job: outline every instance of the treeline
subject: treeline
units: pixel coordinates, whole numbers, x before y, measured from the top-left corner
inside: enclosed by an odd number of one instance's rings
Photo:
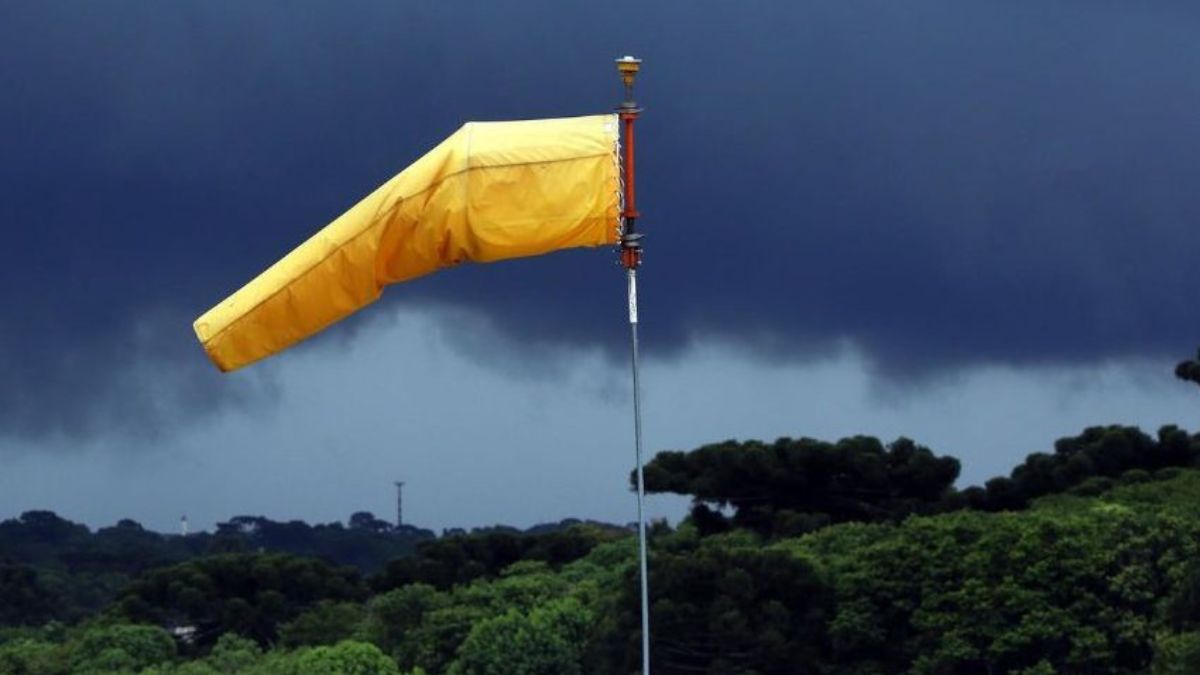
[[[409,526],[398,528],[363,511],[352,515],[345,526],[339,523],[311,525],[300,521],[280,522],[257,516],[240,516],[218,524],[215,531],[182,536],[156,533],[129,519],[95,531],[47,511],[30,511],[0,522],[0,626],[39,625],[48,621],[71,623],[91,617],[108,607],[130,583],[144,573],[203,557],[262,551],[312,557],[335,566],[353,566],[362,578],[378,574],[375,588],[391,588],[410,581],[421,581],[442,587],[490,575],[520,559],[536,559],[555,564],[584,555],[592,545],[570,531],[583,522],[573,519],[533,526],[527,532],[503,526],[449,531],[440,539],[433,531]],[[624,530],[611,525],[591,524],[591,530],[615,536]]]
[[[123,620],[172,627],[190,626],[189,643],[200,648],[211,644],[222,634],[235,633],[267,647],[280,641],[291,646],[351,637],[357,614],[346,609],[346,603],[360,603],[395,589],[419,586],[442,592],[478,580],[493,580],[519,562],[556,570],[589,554],[596,546],[619,537],[612,529],[590,525],[575,525],[564,529],[531,534],[492,531],[452,536],[419,544],[415,553],[395,561],[379,574],[367,577],[359,569],[281,553],[227,554],[207,556],[143,574],[124,590],[112,609]]]
[[[408,525],[397,526],[377,518],[369,512],[356,512],[350,516],[345,527],[340,523],[310,525],[302,521],[279,522],[256,516],[239,516],[218,524],[207,548],[207,553],[224,553],[254,551],[269,551],[316,557],[340,565],[351,565],[369,574],[381,569],[389,560],[412,553],[420,542],[432,540],[437,536],[433,531]]]
[[[691,519],[704,535],[742,527],[772,537],[796,536],[835,523],[898,521],[909,515],[942,513],[966,508],[991,512],[1023,509],[1038,497],[1069,491],[1095,495],[1112,486],[1114,479],[1133,471],[1135,477],[1164,468],[1200,466],[1200,436],[1191,436],[1175,426],[1163,426],[1153,438],[1133,426],[1088,427],[1082,434],[1057,440],[1051,453],[1032,453],[1007,476],[990,479],[983,485],[959,490],[954,487],[961,467],[957,458],[938,455],[904,437],[886,445],[874,437],[858,436],[830,442],[808,439],[781,438],[772,443],[727,441],[686,452],[661,452],[645,468],[646,490],[652,493],[674,493],[693,497]]]
[[[648,487],[693,496],[693,514],[676,531],[659,522],[651,530],[651,602],[654,670],[660,673],[874,675],[1113,673],[1200,673],[1200,534],[1200,459],[1200,437],[1166,426],[1154,438],[1128,426],[1093,427],[1028,458],[1008,476],[961,490],[954,488],[960,464],[904,438],[890,444],[862,436],[829,443],[808,439],[714,444],[686,453],[662,453],[647,466]],[[531,534],[496,528],[423,540],[373,573],[334,560],[255,551],[254,544],[304,543],[290,527],[256,518],[238,518],[210,534],[205,554],[138,571],[89,619],[65,626],[44,604],[60,590],[26,563],[11,562],[0,573],[0,608],[11,607],[8,623],[24,626],[0,631],[0,673],[134,672],[159,674],[377,672],[467,675],[592,673],[622,675],[640,667],[640,638],[635,542],[625,529],[579,523]],[[65,565],[60,544],[80,535],[79,527],[36,513],[22,529],[41,563]],[[386,525],[363,513],[344,529],[391,537]],[[240,536],[246,548],[223,548]]]
[[[563,529],[537,526],[526,532],[504,529],[483,530],[420,543],[416,555],[394,559],[370,581],[372,589],[378,593],[412,584],[424,584],[443,590],[479,579],[495,577],[514,564],[524,561],[543,563],[554,569],[583,557],[599,544],[629,535],[627,530],[602,523],[579,523]]]
[[[106,608],[129,582],[147,570],[164,567],[201,556],[231,552],[269,550],[312,556],[337,564],[349,564],[369,572],[381,569],[389,560],[412,553],[419,542],[434,539],[434,532],[412,528],[381,528],[370,514],[354,514],[347,528],[338,523],[311,526],[297,521],[282,523],[259,517],[238,517],[218,525],[215,533],[202,532],[185,537],[152,532],[133,520],[122,520],[114,526],[92,530],[47,511],[29,511],[0,523],[0,625],[54,621],[73,622],[89,617]]]
[[[690,524],[673,531],[655,528],[651,561],[652,669],[664,675],[920,675],[1187,674],[1200,669],[1200,470],[1162,469],[1147,482],[1132,481],[1094,498],[1059,494],[1020,512],[988,513],[968,510],[873,524],[845,523],[773,542],[746,529],[704,537]],[[280,554],[229,554],[197,560],[147,575],[97,620],[74,627],[50,626],[0,631],[0,673],[134,673],[162,675],[390,673],[468,675],[627,675],[641,666],[635,543],[629,536],[596,544],[585,556],[559,566],[522,560],[498,574],[441,589],[420,582],[373,593],[354,570]]]
[[[442,586],[398,577],[396,570],[369,577],[356,568],[283,553],[233,553],[209,555],[146,572],[129,584],[101,614],[72,628],[59,623],[0,629],[0,674],[33,672],[60,675],[83,672],[156,673],[383,673],[420,668],[429,673],[447,673],[476,621],[549,601],[572,587],[562,576],[567,567],[580,563],[598,548],[614,545],[623,558],[627,531],[577,522],[562,529],[539,527],[536,535],[493,529],[423,542],[411,557],[416,575],[443,564],[474,579],[471,583],[440,582],[447,575],[439,573],[429,580]],[[537,622],[550,622],[555,630],[572,625],[571,641],[554,647],[577,660],[591,618],[575,600],[539,610]],[[614,573],[603,592],[596,586],[595,599],[608,594],[622,582]]]
[[[231,633],[224,635],[204,657],[181,660],[176,640],[161,627],[127,624],[92,624],[84,629],[69,631],[56,628],[9,636],[6,642],[0,642],[0,673],[7,675],[125,675],[223,675],[233,673],[255,675],[401,675],[396,662],[370,643],[347,641],[336,645],[265,651],[254,642]]]
[[[279,522],[257,516],[239,516],[217,524],[215,532],[201,532],[185,536],[158,533],[146,529],[136,521],[125,519],[112,526],[92,531],[84,525],[68,521],[49,510],[23,512],[19,517],[0,521],[0,557],[40,567],[52,567],[74,572],[99,572],[134,575],[143,570],[205,554],[265,550],[315,556],[339,564],[353,565],[369,572],[380,569],[388,560],[412,552],[418,542],[436,538],[433,531],[408,526],[397,528],[365,512],[352,514],[346,526],[339,522],[311,525],[301,521]]]
[[[572,519],[536,526],[527,532],[505,527],[492,527],[435,538],[430,530],[394,530],[371,524],[369,514],[354,514],[349,528],[271,522],[262,518],[237,518],[219,525],[215,535],[169,536],[150,532],[128,521],[95,533],[48,512],[30,512],[0,525],[0,609],[0,626],[39,625],[49,621],[71,623],[96,615],[116,602],[126,617],[166,625],[192,625],[200,628],[202,645],[231,630],[267,645],[275,640],[277,627],[295,616],[294,608],[322,600],[362,600],[371,594],[417,582],[443,589],[480,578],[493,577],[515,562],[534,559],[555,568],[586,555],[596,545],[625,535],[624,528]],[[323,536],[322,550],[350,542],[335,555],[313,556],[311,540]],[[370,566],[347,564],[343,561],[361,561],[368,545],[376,551]],[[375,569],[383,554],[392,558],[382,569]],[[379,553],[381,539],[392,552]],[[249,556],[247,551],[274,551]]]

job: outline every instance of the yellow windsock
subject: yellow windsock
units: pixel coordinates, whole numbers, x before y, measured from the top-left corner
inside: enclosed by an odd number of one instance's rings
[[[379,298],[385,285],[404,281],[464,262],[485,262],[537,255],[565,248],[615,244],[619,239],[621,187],[618,176],[618,132],[615,114],[570,118],[504,122],[469,123],[193,323],[195,332],[214,363],[223,371],[231,371],[288,348]]]

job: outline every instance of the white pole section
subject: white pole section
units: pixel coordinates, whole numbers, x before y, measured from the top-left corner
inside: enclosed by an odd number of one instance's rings
[[[634,420],[637,491],[637,504],[641,598],[642,652],[643,675],[649,675],[650,634],[648,588],[646,523],[644,511],[644,485],[642,451],[642,434],[639,365],[638,333],[637,282],[636,268],[632,268],[627,270],[628,280],[629,321],[631,330]]]

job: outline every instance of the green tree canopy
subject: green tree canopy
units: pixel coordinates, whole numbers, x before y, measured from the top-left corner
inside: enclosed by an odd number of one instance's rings
[[[538,560],[557,567],[582,557],[598,544],[619,537],[622,533],[581,523],[559,530],[530,534],[507,530],[497,530],[455,535],[420,543],[415,554],[390,561],[383,572],[372,579],[373,590],[385,591],[415,583],[426,584],[443,590],[478,579],[496,576],[504,569],[521,560]]]
[[[353,641],[343,641],[335,645],[318,647],[301,654],[297,660],[298,672],[307,675],[400,675],[399,669],[394,661],[372,644]]]
[[[514,607],[501,615],[480,621],[474,625],[458,651],[457,658],[449,671],[449,675],[578,675],[583,672],[582,656],[592,618],[588,610],[575,599],[568,598],[553,601],[527,612]]]
[[[773,443],[728,441],[687,452],[660,452],[645,468],[646,489],[650,492],[668,492],[692,496],[698,508],[694,511],[699,527],[708,531],[719,529],[720,519],[707,505],[734,507],[733,524],[766,534],[791,535],[828,523],[891,520],[931,508],[943,501],[960,471],[958,459],[936,456],[928,449],[902,437],[886,447],[876,438],[857,436],[831,443],[810,439],[781,438]]]
[[[131,620],[167,626],[195,626],[199,644],[211,644],[221,634],[231,632],[251,638],[262,644],[275,642],[280,626],[321,601],[362,601],[366,595],[365,585],[356,569],[345,567],[338,568],[319,560],[273,553],[269,554],[228,554],[205,557],[145,574],[130,585],[118,602],[118,611]]]
[[[701,538],[685,529],[654,551],[650,568],[652,671],[665,675],[703,674],[714,675],[802,675],[820,672],[828,618],[831,613],[832,591],[808,561],[782,549],[764,546],[756,535],[743,532]],[[628,566],[624,575],[612,630],[592,655],[598,665],[597,673],[627,673],[637,671],[641,662],[639,589],[635,566]]]
[[[176,654],[176,643],[165,630],[156,626],[115,624],[91,626],[66,646],[72,674],[134,672],[156,665],[170,662]]]

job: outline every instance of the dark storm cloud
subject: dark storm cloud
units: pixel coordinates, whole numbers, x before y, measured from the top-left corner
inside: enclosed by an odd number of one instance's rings
[[[251,395],[247,378],[218,381],[193,342],[188,322],[465,121],[576,114],[606,109],[619,93],[609,59],[630,51],[646,59],[639,175],[649,250],[643,285],[648,343],[666,351],[708,334],[783,356],[810,354],[849,339],[892,374],[924,374],[980,362],[1052,363],[1189,352],[1200,331],[1189,301],[1200,280],[1191,252],[1199,245],[1200,84],[1193,72],[1200,50],[1192,34],[1200,13],[1181,3],[1027,2],[589,3],[542,2],[384,3],[7,3],[0,12],[0,369],[0,436],[170,422],[170,410],[211,408],[226,389]],[[524,344],[620,344],[622,283],[607,254],[591,251],[460,270],[389,290],[384,302],[446,303],[487,312],[489,322]]]

